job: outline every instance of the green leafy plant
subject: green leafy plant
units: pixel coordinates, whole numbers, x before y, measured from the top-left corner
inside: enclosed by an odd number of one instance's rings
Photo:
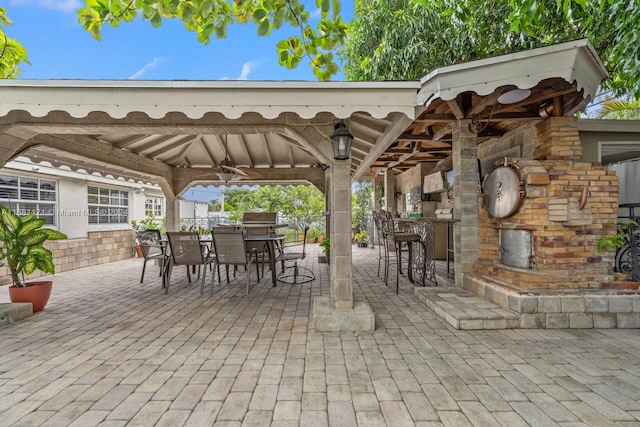
[[[364,243],[367,241],[369,234],[367,230],[361,230],[361,231],[355,234],[354,239],[359,243]]]
[[[632,233],[639,234],[640,230],[636,221],[630,219],[616,226],[616,233],[612,235],[602,236],[599,241],[597,247],[599,251],[605,250],[615,250],[626,246],[630,239]]]
[[[131,221],[131,225],[134,230],[159,229],[159,225],[156,221],[152,215],[148,215],[143,219],[138,221],[134,220]]]
[[[27,50],[15,39],[9,37],[5,30],[5,28],[13,24],[13,23],[6,14],[6,10],[2,7],[0,7],[0,79],[14,78],[21,73],[19,67],[22,63],[29,64],[27,57]]]
[[[5,206],[0,206],[0,259],[5,261],[12,278],[13,286],[24,287],[27,276],[37,270],[54,275],[55,270],[52,252],[42,245],[46,240],[62,240],[68,238],[65,234],[53,229],[43,227],[45,223],[45,219],[36,218],[33,213],[23,216],[19,216]]]
[[[321,246],[325,255],[326,255],[328,259],[330,255],[330,240],[329,238],[325,238],[320,244],[319,242],[319,246]]]
[[[375,193],[376,201],[377,205],[381,207],[384,207],[384,198],[385,190],[384,183],[381,182],[377,185]]]

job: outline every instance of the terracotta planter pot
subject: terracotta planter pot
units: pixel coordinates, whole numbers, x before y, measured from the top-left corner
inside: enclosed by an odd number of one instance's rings
[[[49,299],[51,293],[53,281],[36,281],[34,282],[28,282],[25,287],[9,286],[9,294],[11,302],[27,302],[32,303],[34,313],[43,310]]]

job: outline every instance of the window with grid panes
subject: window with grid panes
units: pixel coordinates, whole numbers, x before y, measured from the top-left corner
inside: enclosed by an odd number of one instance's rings
[[[123,224],[129,222],[129,195],[128,191],[95,186],[88,186],[88,207],[89,213],[88,220],[89,224]]]
[[[45,224],[55,226],[57,221],[56,211],[57,209],[57,182],[52,180],[0,174],[0,204],[10,208],[17,214],[21,216],[25,215],[29,213],[34,213],[36,217],[45,219]]]
[[[148,216],[158,217],[162,216],[162,207],[163,199],[160,197],[147,197],[145,200],[145,215]]]

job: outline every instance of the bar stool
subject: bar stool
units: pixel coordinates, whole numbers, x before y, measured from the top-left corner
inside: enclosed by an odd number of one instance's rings
[[[380,212],[374,210],[372,213],[373,215],[374,222],[377,239],[377,244],[379,253],[378,258],[378,266],[377,275],[380,276],[380,269],[383,259],[386,259],[387,255],[386,254],[386,241],[384,235],[383,226],[382,224],[383,218]],[[385,277],[386,275],[386,265],[385,263]]]
[[[420,242],[420,235],[413,233],[396,231],[393,219],[390,213],[385,211],[381,211],[384,236],[386,245],[385,262],[385,285],[388,285],[388,272],[390,264],[390,255],[393,249],[396,259],[396,293],[399,293],[399,275],[401,271],[402,257],[402,244],[405,243],[409,246],[409,257],[408,268],[409,278],[411,278],[412,242]]]

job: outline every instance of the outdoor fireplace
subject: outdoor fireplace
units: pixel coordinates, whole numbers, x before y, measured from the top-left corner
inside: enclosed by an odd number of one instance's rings
[[[617,177],[604,166],[581,161],[581,145],[574,118],[554,117],[539,123],[505,141],[522,144],[522,153],[532,153],[530,158],[505,157],[495,162],[484,176],[479,205],[479,261],[474,266],[474,275],[502,283],[515,289],[544,291],[564,289],[600,288],[602,283],[613,281],[611,267],[597,247],[601,236],[610,232],[617,210]]]

